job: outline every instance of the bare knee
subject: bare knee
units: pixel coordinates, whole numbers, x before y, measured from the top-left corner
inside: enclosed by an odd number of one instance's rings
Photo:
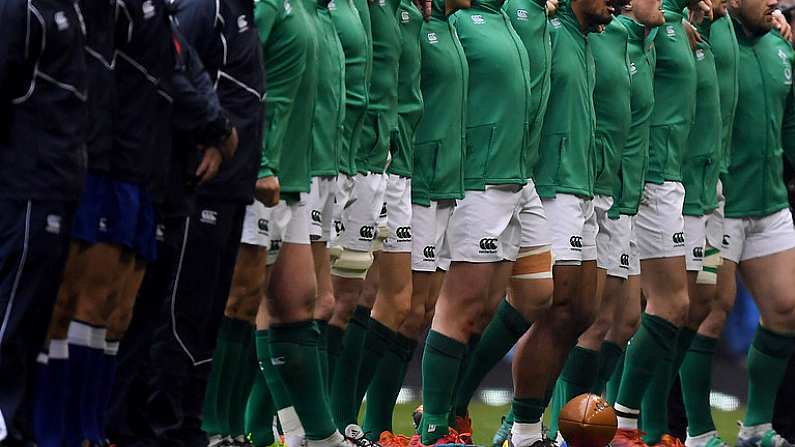
[[[513,280],[508,295],[508,300],[511,305],[520,312],[525,319],[529,321],[535,321],[539,315],[548,309],[552,306],[554,284],[551,279],[546,279],[542,280]]]
[[[134,306],[118,306],[111,314],[108,320],[107,333],[107,339],[112,340],[121,340],[126,333],[132,320]]]
[[[328,321],[334,313],[335,305],[335,300],[333,292],[329,291],[325,291],[318,293],[316,302],[315,303],[314,318],[320,320]]]
[[[417,338],[422,334],[429,323],[429,321],[426,316],[426,312],[425,303],[423,302],[418,305],[411,306],[410,310],[403,322],[400,328],[400,332],[410,338]]]

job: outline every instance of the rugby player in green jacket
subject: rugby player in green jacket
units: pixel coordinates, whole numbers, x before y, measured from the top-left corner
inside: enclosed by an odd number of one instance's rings
[[[774,402],[790,356],[795,345],[795,274],[795,234],[785,186],[781,176],[784,153],[792,161],[795,154],[795,92],[793,88],[792,70],[795,57],[791,44],[771,29],[776,2],[769,0],[741,0],[737,5],[729,4],[739,45],[739,93],[732,139],[732,149],[728,172],[724,177],[725,215],[721,253],[732,274],[739,269],[760,310],[761,321],[748,354],[749,392],[747,411],[735,444],[740,447],[761,446],[791,446],[788,442],[776,434],[771,425]]]
[[[590,199],[593,194],[593,135],[595,120],[593,109],[594,64],[587,33],[612,21],[611,9],[604,0],[576,0],[561,5],[552,23],[551,91],[559,95],[547,105],[540,144],[540,158],[535,167],[535,181],[548,219],[556,224],[550,228],[552,251],[555,259],[554,274],[556,285],[551,308],[540,313],[531,334],[520,341],[514,362],[515,394],[513,404],[514,421],[511,444],[523,447],[542,441],[541,418],[566,355],[576,343],[578,336],[590,325],[595,308],[584,303],[593,301],[596,291],[594,253],[583,254],[582,246],[591,246],[595,253],[595,243],[582,243],[586,222],[591,220]],[[565,147],[565,157],[559,157],[561,147]]]
[[[374,251],[382,249],[384,240],[388,238],[385,194],[389,181],[386,173],[391,135],[397,127],[398,68],[401,49],[401,38],[397,15],[400,0],[379,0],[368,3],[372,40],[372,72],[377,74],[370,78],[368,106],[355,156],[357,172],[351,185],[343,185],[342,191],[350,190],[343,197],[342,230],[336,244],[342,248],[342,256],[335,261],[335,266],[345,266],[345,249],[360,251],[357,255],[371,257]],[[410,271],[410,216],[396,209],[391,218],[394,229],[400,228],[400,238],[390,238],[392,245],[385,247],[393,252],[383,254],[391,273],[380,278],[370,287],[364,287],[364,281],[344,276],[351,272],[333,270],[336,299],[335,317],[345,322],[350,319],[340,358],[340,366],[353,367],[356,373],[336,376],[332,386],[332,404],[337,425],[351,439],[361,438],[363,433],[356,422],[360,404],[384,347],[394,335],[407,314],[410,303],[410,291],[405,287]],[[408,182],[404,180],[390,186],[398,191],[393,195],[409,197]],[[377,294],[372,292],[376,287],[381,290]],[[376,301],[376,311],[370,315]]]
[[[411,0],[401,0],[398,12],[400,35],[400,53],[398,77],[398,105],[397,128],[392,130],[390,145],[391,160],[389,164],[385,201],[387,209],[387,225],[388,231],[378,263],[380,287],[372,314],[370,338],[360,369],[359,394],[368,393],[363,428],[368,438],[382,445],[393,445],[403,439],[392,432],[392,419],[395,403],[404,379],[408,364],[416,346],[415,329],[406,324],[412,307],[411,262],[413,238],[411,197],[415,131],[423,113],[423,101],[420,82],[421,65],[420,32],[423,25],[423,15]],[[424,318],[425,301],[419,303]],[[370,383],[366,377],[368,373],[373,375]],[[396,329],[385,330],[378,325]]]
[[[518,217],[521,230],[517,260],[509,271],[507,267],[501,270],[490,291],[486,307],[473,329],[473,338],[477,341],[467,358],[466,367],[454,397],[455,417],[454,428],[460,433],[472,433],[472,422],[468,414],[468,406],[482,381],[529,328],[538,313],[549,305],[552,292],[552,256],[546,218],[532,175],[538,156],[538,150],[542,124],[550,88],[550,68],[551,46],[547,16],[547,3],[535,0],[510,0],[501,6],[529,55],[529,75],[531,94],[528,106],[530,113],[528,117],[529,126],[524,145],[523,158],[524,176],[528,178],[520,199]],[[507,297],[504,285],[510,283],[510,293]],[[549,4],[551,10],[557,7],[556,2]]]
[[[727,276],[728,263],[723,263],[717,269],[705,265],[700,273],[699,283],[707,280],[717,285],[717,293],[708,315],[700,325],[689,350],[686,354],[680,372],[683,398],[688,421],[686,445],[690,447],[718,446],[725,445],[716,430],[712,417],[709,399],[711,388],[712,361],[725,320],[734,303],[736,293],[734,276]],[[724,177],[728,170],[729,150],[737,102],[739,49],[732,19],[726,11],[727,5],[723,2],[714,2],[713,7],[714,20],[709,29],[709,42],[714,56],[719,88],[721,117],[721,142],[717,160],[709,166],[711,171],[717,168],[720,178]],[[724,204],[721,181],[719,179],[713,193],[706,201],[707,210],[713,209],[707,216],[706,233],[705,263],[710,256],[721,255],[718,253],[723,233],[723,212]]]
[[[653,402],[658,409],[666,405],[670,380],[675,375],[671,370],[677,348],[677,336],[687,317],[688,306],[687,277],[685,273],[685,241],[682,211],[684,200],[681,165],[695,111],[697,77],[693,52],[683,24],[683,9],[688,6],[702,8],[707,7],[683,0],[663,0],[663,8],[666,20],[655,37],[656,61],[654,84],[655,104],[651,120],[648,169],[646,173],[645,185],[635,222],[641,266],[641,279],[644,295],[649,303],[643,315],[639,332],[633,339],[632,349],[627,352],[616,408],[619,420],[618,442],[634,442],[641,401]],[[682,355],[686,350],[690,342],[683,336]],[[648,367],[652,355],[655,360],[653,369]],[[654,443],[661,440],[646,438]]]
[[[358,363],[369,318],[369,311],[365,308],[358,309],[353,319],[354,325],[349,327],[349,322],[358,302],[365,278],[373,260],[371,251],[378,211],[372,211],[373,206],[366,200],[357,200],[353,193],[358,175],[357,159],[369,100],[370,74],[372,62],[372,46],[370,32],[370,17],[366,2],[356,2],[352,0],[331,0],[328,8],[345,55],[345,117],[339,154],[339,174],[335,191],[334,228],[329,245],[331,257],[331,273],[335,301],[333,314],[329,322],[327,336],[329,364],[329,386],[335,418],[342,429],[354,420],[355,374],[335,374]]]
[[[346,102],[345,54],[328,8],[329,0],[317,0],[315,19],[318,41],[318,72],[323,74],[318,77],[318,92],[312,128],[312,149],[310,163],[310,173],[312,181],[308,204],[311,218],[310,236],[317,284],[317,300],[315,304],[314,316],[321,333],[320,346],[321,364],[324,381],[328,381],[328,358],[327,345],[328,321],[332,317],[334,308],[334,298],[331,280],[328,244],[334,232],[333,214],[335,205],[337,177],[340,171],[340,155],[343,149],[343,139],[345,126]]]
[[[523,166],[529,117],[530,86],[529,81],[529,60],[525,49],[501,8],[502,1],[489,0],[473,3],[472,8],[456,12],[450,19],[457,32],[469,66],[466,118],[466,158],[463,169],[464,198],[458,202],[450,218],[446,236],[451,265],[443,283],[423,355],[423,414],[419,429],[421,445],[456,442],[458,437],[448,429],[456,378],[460,373],[474,323],[481,316],[493,278],[499,275],[498,270],[508,271],[519,252],[519,226],[515,211],[522,195],[521,191],[526,182]]]
[[[629,232],[628,220],[608,217],[608,211],[613,207],[614,195],[619,186],[619,172],[622,154],[631,123],[631,101],[630,66],[628,52],[628,30],[619,22],[613,19],[601,33],[589,36],[596,67],[596,80],[594,94],[594,104],[596,119],[594,156],[596,161],[593,205],[598,232],[596,239],[597,263],[599,279],[604,285],[604,291],[595,297],[598,311],[596,321],[580,337],[577,344],[570,353],[556,386],[552,404],[551,434],[557,433],[559,411],[573,397],[593,390],[599,395],[623,349],[613,343],[602,343],[611,325],[616,305],[624,305],[618,301],[628,274],[628,257],[623,258],[626,262],[622,265],[622,255],[627,255]],[[623,5],[614,3],[618,10]],[[599,365],[595,369],[588,365]]]
[[[295,277],[295,271],[313,272],[313,265],[309,234],[309,212],[306,207],[307,194],[310,190],[310,158],[312,143],[311,127],[314,115],[318,73],[317,38],[314,14],[317,3],[310,0],[280,1],[262,0],[255,3],[255,22],[262,46],[268,80],[267,86],[265,134],[256,189],[257,202],[248,208],[233,283],[242,288],[258,291],[252,295],[260,300],[256,336],[257,357],[281,421],[288,444],[300,445],[304,437],[309,445],[330,446],[343,442],[343,438],[335,427],[326,400],[319,356],[319,331],[313,319],[315,293],[314,276]],[[270,246],[278,231],[281,236],[281,245],[272,268],[266,294],[262,280]],[[317,405],[319,399],[325,404]]]
[[[621,247],[620,267],[627,270],[627,281],[622,285],[623,305],[614,315],[614,320],[606,336],[606,343],[611,343],[623,350],[630,338],[634,335],[641,311],[640,264],[635,233],[635,220],[644,187],[649,151],[650,127],[654,104],[654,83],[655,57],[654,40],[659,26],[665,23],[660,0],[634,0],[624,7],[621,15],[616,19],[627,29],[631,84],[631,125],[623,148],[620,171],[620,181],[614,197],[614,205],[609,214],[624,228],[616,234],[628,234],[620,243]],[[619,359],[618,367],[612,376],[607,391],[608,400],[613,403],[620,382],[623,359]],[[620,433],[613,442],[620,442],[624,437]],[[598,385],[600,386],[604,376],[600,374]]]

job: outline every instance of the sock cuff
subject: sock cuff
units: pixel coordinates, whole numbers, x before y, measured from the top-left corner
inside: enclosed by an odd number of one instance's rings
[[[418,345],[418,341],[408,337],[398,332],[391,346],[392,351],[402,360],[407,362],[410,361],[414,354]]]
[[[319,339],[319,331],[313,320],[306,320],[304,321],[291,323],[270,325],[270,336],[269,341],[271,345],[275,343],[293,343],[305,346],[317,346]]]
[[[69,343],[79,346],[95,349],[100,349],[104,350],[105,346],[106,328],[102,327],[95,327],[89,324],[76,320],[70,322],[68,330],[67,339]]]
[[[373,318],[371,318],[369,324],[368,332],[365,341],[365,348],[377,352],[383,352],[391,345],[396,336],[395,332],[380,322]]]
[[[700,334],[696,334],[690,346],[689,350],[695,352],[708,354],[712,354],[716,352],[717,348],[718,340],[717,338],[705,336]]]
[[[255,333],[256,358],[258,362],[262,363],[266,363],[270,361],[270,347],[269,349],[270,334],[269,330],[256,330]]]
[[[461,360],[467,351],[467,345],[433,330],[430,330],[426,339],[426,347],[435,351],[442,355]]]
[[[688,327],[681,327],[677,335],[677,347],[683,351],[686,351],[692,343],[692,341],[697,334],[696,330],[694,330]]]
[[[515,423],[537,423],[541,421],[546,405],[544,401],[540,399],[528,398],[514,398],[512,404]]]
[[[599,359],[599,353],[595,351],[578,346],[575,346],[570,352],[561,374],[563,380],[584,389],[590,390],[596,378],[596,371],[591,366],[597,364]]]
[[[342,352],[343,348],[344,330],[335,325],[329,324],[327,328],[327,335],[326,339],[328,352],[332,355],[338,355]]]
[[[507,297],[500,302],[497,311],[497,316],[507,329],[517,338],[521,336],[530,328],[530,324],[520,312],[508,302]]]
[[[752,344],[754,348],[762,353],[775,358],[785,358],[790,356],[795,348],[795,335],[791,334],[780,334],[772,331],[759,324]]]
[[[367,308],[363,306],[356,306],[350,321],[350,324],[356,324],[360,326],[365,329],[368,327],[368,323],[370,318],[371,309]]]
[[[48,358],[55,360],[59,359],[61,360],[65,360],[69,358],[69,343],[65,340],[50,340],[48,347]]]
[[[219,337],[230,341],[242,343],[248,342],[250,339],[250,333],[252,329],[252,325],[246,321],[224,316],[221,322],[218,334]]]
[[[120,341],[116,340],[106,340],[104,352],[105,355],[112,356],[116,356],[118,353],[120,345]]]
[[[675,346],[678,336],[679,328],[669,321],[657,316],[648,314],[644,312],[641,316],[641,326],[657,343],[659,348],[664,351],[669,351]]]
[[[613,341],[605,340],[600,346],[600,351],[606,353],[610,355],[620,356],[624,352],[623,348]]]
[[[328,321],[324,320],[316,319],[314,321],[320,333],[321,337],[325,337],[328,331],[328,325],[329,327]]]

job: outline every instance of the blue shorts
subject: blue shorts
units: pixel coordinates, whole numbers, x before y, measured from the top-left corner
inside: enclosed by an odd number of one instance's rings
[[[107,176],[89,174],[86,179],[86,186],[80,198],[72,233],[72,238],[91,244],[108,239],[108,219],[112,205],[113,196],[112,192],[113,188],[111,180]]]
[[[105,177],[89,175],[86,190],[81,198],[74,238],[90,243],[102,242],[123,246],[148,262],[154,261],[156,257],[156,219],[151,199],[146,189],[137,184],[111,180]]]

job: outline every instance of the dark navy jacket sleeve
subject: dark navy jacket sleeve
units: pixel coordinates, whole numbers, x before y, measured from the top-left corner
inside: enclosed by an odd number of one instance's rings
[[[172,121],[175,127],[182,131],[193,133],[196,137],[196,143],[211,146],[220,144],[229,132],[230,128],[229,120],[226,113],[221,107],[216,93],[200,59],[193,48],[175,31],[175,45],[178,56],[176,69],[171,77],[166,80],[166,86],[173,100],[174,112],[172,116]]]
[[[26,10],[24,2],[15,0],[0,3],[0,103],[3,111],[8,112],[8,103],[19,94],[18,83],[13,81],[19,78],[25,56],[26,25]]]
[[[225,49],[222,35],[223,27],[223,20],[220,15],[220,0],[202,0],[200,6],[196,6],[194,1],[172,1],[180,32],[205,62],[207,67],[219,67],[223,65]]]

